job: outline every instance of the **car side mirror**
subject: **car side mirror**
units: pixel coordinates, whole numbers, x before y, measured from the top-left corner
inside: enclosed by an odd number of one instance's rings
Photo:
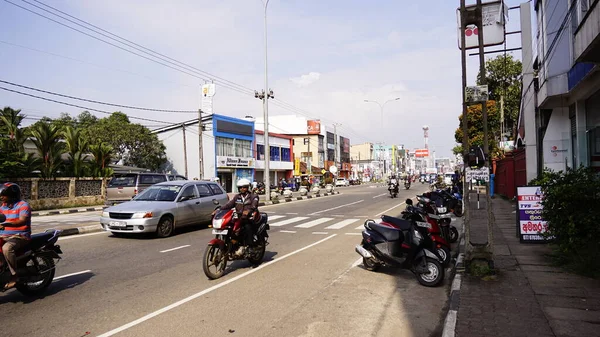
[[[406,199],[405,203],[408,205],[413,205],[413,203],[412,199],[408,198],[410,199]]]
[[[179,198],[179,202],[181,202],[186,201],[191,199],[191,197],[189,196],[182,196]]]

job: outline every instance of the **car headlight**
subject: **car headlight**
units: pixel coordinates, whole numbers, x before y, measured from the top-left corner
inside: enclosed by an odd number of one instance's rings
[[[103,211],[101,217],[108,218],[110,217],[109,212],[105,211]]]
[[[152,212],[135,212],[131,218],[132,219],[150,218],[154,217]]]

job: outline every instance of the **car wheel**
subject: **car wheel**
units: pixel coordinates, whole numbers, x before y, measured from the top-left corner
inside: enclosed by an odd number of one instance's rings
[[[165,238],[171,236],[173,232],[174,226],[173,218],[170,216],[163,216],[160,220],[157,229],[156,233],[157,237],[161,238]]]

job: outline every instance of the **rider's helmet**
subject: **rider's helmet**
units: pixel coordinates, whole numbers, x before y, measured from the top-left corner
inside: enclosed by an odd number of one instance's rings
[[[240,179],[237,183],[238,190],[245,187],[245,188],[249,189],[251,183],[248,179],[242,178],[244,179]]]
[[[9,200],[10,201],[17,201],[21,199],[21,191],[18,185],[14,183],[8,182],[5,183],[1,185],[0,186],[0,196],[6,196]]]

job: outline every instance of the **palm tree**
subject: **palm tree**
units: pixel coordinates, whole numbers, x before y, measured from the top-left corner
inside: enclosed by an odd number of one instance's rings
[[[62,161],[61,156],[63,152],[64,144],[60,141],[61,131],[57,126],[46,123],[38,123],[31,128],[32,140],[37,149],[38,154],[41,161],[40,166],[41,174],[43,178],[50,178],[55,176],[62,166]]]
[[[6,141],[4,150],[11,153],[16,153],[14,152],[23,153],[23,144],[26,138],[25,132],[21,129],[19,127],[22,121],[26,116],[21,114],[21,110],[16,110],[6,106],[4,109],[0,111],[0,133]]]
[[[88,144],[81,136],[80,130],[76,129],[71,126],[67,126],[63,134],[65,138],[67,154],[69,155],[69,169],[71,174],[75,177],[80,177],[85,175],[85,159],[87,158]]]
[[[111,159],[114,154],[113,148],[109,145],[105,143],[95,144],[89,146],[90,151],[93,155],[95,160],[93,170],[93,175],[99,177],[109,177],[113,174],[113,170],[109,166]]]

